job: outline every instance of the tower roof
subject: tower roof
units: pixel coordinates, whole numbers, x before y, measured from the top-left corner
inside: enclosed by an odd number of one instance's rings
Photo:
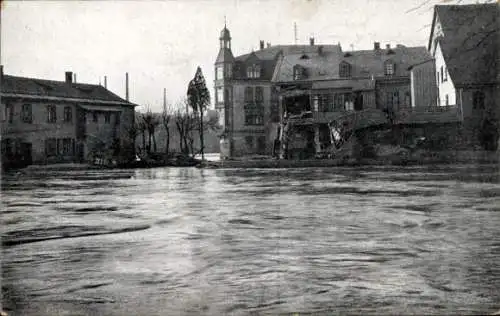
[[[229,40],[227,41],[231,40],[230,32],[229,31],[225,25],[221,32],[220,37],[219,39],[222,40]]]

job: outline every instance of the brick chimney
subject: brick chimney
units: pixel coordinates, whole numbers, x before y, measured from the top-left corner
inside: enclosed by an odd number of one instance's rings
[[[310,45],[313,46],[315,45],[314,37],[310,37]]]
[[[65,74],[65,82],[69,84],[71,84],[73,81],[73,73],[70,71],[66,71]]]
[[[126,83],[125,81],[126,88],[125,86],[126,90],[126,101],[129,101],[129,76],[127,71],[126,73]]]
[[[263,50],[264,48],[264,41],[262,40],[260,40],[260,50]]]
[[[380,48],[380,42],[374,42],[374,50],[379,50]]]

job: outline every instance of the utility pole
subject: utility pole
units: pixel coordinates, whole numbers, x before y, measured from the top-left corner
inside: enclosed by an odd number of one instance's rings
[[[297,25],[295,21],[294,24],[294,44],[297,45]]]

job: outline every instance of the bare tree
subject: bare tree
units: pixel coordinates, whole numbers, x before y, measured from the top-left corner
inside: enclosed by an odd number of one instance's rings
[[[191,112],[191,113],[184,111],[186,107],[186,100],[178,102],[176,111],[175,111],[173,116],[175,124],[179,134],[179,143],[181,152],[187,155],[191,154],[195,155],[194,144],[194,133],[197,129],[197,118],[196,113]]]
[[[142,113],[137,112],[136,114],[135,121],[135,125],[136,133],[141,134],[142,142],[142,147],[141,152],[144,152],[146,147],[146,126],[144,122],[143,115]]]
[[[146,113],[143,114],[142,117],[144,124],[145,130],[147,130],[148,134],[148,146],[147,151],[150,155],[151,151],[152,147],[154,152],[158,151],[157,150],[157,146],[156,142],[155,133],[156,128],[160,123],[160,119],[155,113],[154,114],[148,106]],[[153,143],[153,148],[152,145],[152,141]]]

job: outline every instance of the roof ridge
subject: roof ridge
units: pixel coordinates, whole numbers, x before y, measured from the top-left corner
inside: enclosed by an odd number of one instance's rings
[[[54,80],[41,78],[31,77],[20,76],[10,75],[4,74],[4,77],[9,77],[18,79],[31,80],[37,82],[35,81],[39,81],[49,83],[65,84],[66,82],[67,81],[59,80]],[[102,87],[102,86],[98,84],[86,83],[72,82],[73,85],[84,85],[89,86]]]

